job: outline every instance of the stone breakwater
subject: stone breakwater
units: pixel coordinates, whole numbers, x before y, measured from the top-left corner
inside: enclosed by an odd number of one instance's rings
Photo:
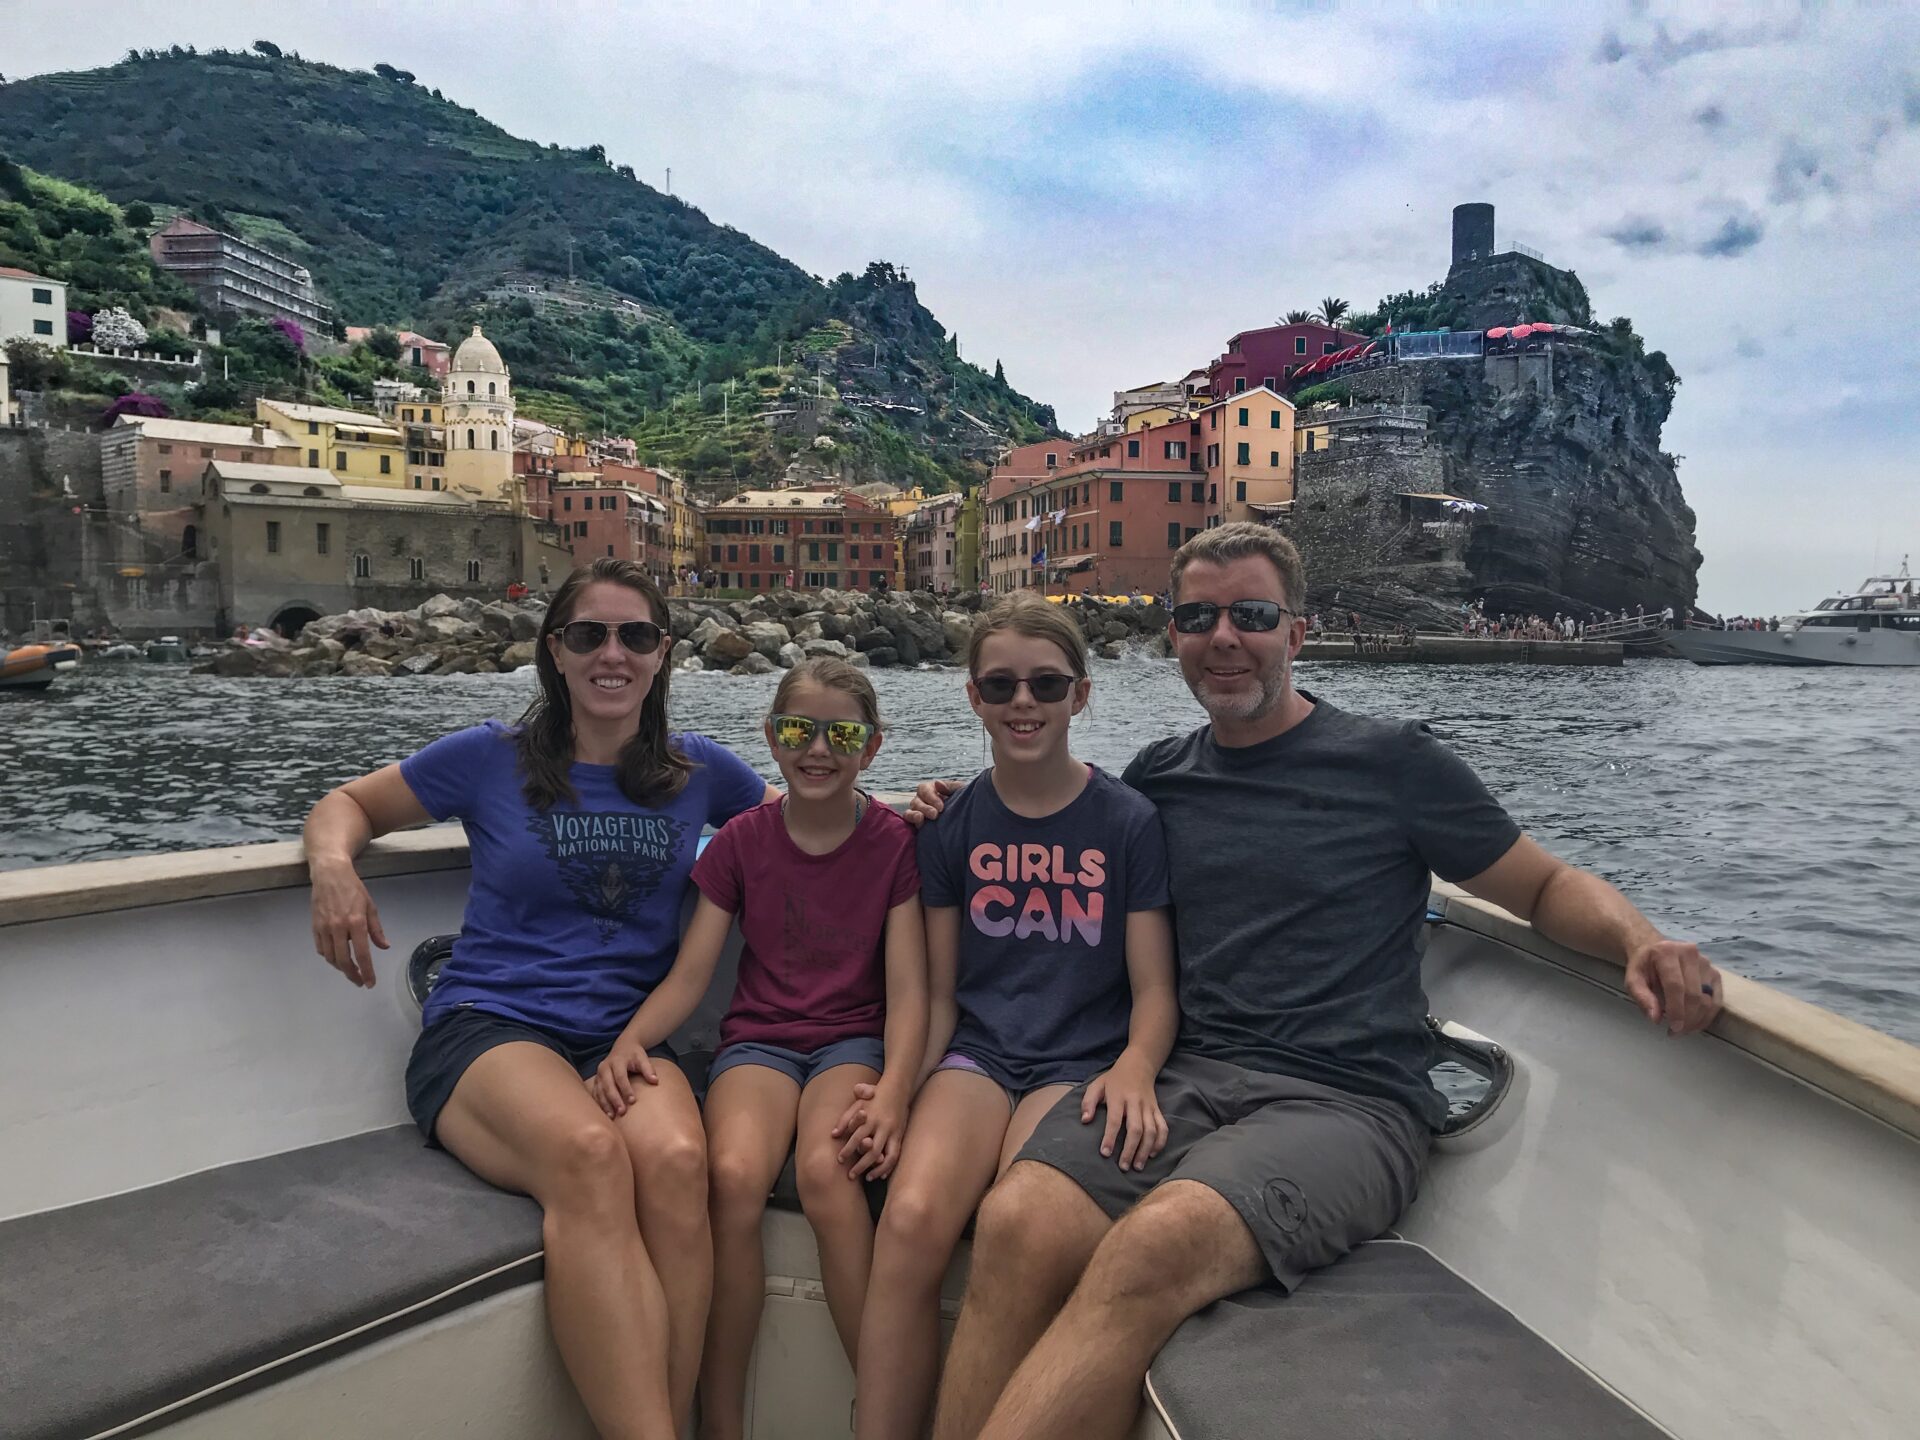
[[[670,664],[678,671],[718,671],[736,675],[767,674],[819,656],[836,656],[862,668],[962,663],[982,596],[936,597],[921,592],[885,594],[826,590],[814,592],[774,591],[743,600],[672,599]],[[442,675],[508,672],[532,664],[545,605],[540,599],[492,604],[440,595],[409,611],[356,610],[310,622],[291,640],[276,636],[230,641],[218,654],[195,667],[195,672],[235,677]],[[1156,604],[1076,600],[1062,604],[1079,623],[1095,653],[1114,659],[1136,643],[1152,654],[1166,654],[1167,610]]]

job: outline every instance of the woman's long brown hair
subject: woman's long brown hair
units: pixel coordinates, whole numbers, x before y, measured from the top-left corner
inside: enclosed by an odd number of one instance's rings
[[[601,558],[572,572],[551,600],[536,640],[535,666],[541,691],[521,719],[516,743],[526,799],[538,811],[578,799],[570,780],[574,743],[570,696],[547,641],[572,618],[582,590],[592,583],[618,583],[643,596],[662,631],[662,647],[673,645],[668,600],[640,565],[628,560]],[[670,743],[667,720],[670,669],[664,654],[641,709],[637,734],[622,748],[617,763],[617,779],[622,792],[637,805],[659,805],[671,800],[686,784],[693,764]]]

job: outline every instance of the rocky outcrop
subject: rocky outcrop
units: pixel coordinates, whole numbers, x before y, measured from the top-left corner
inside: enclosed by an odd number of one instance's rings
[[[779,591],[737,601],[673,600],[669,664],[676,670],[763,676],[821,655],[841,658],[861,668],[962,663],[981,599],[973,595],[942,600],[926,594],[878,596],[828,590],[803,593]],[[509,672],[533,664],[543,607],[538,600],[495,606],[441,595],[409,611],[358,610],[310,622],[291,643],[266,631],[228,644],[194,672],[231,677],[406,676]],[[1140,642],[1163,654],[1167,611],[1154,604],[1119,604],[1082,600],[1068,605],[1097,653],[1113,658]]]
[[[1663,355],[1648,352],[1624,320],[1594,330],[1576,277],[1518,256],[1510,264],[1457,268],[1441,294],[1449,320],[1473,328],[1527,318],[1569,321],[1592,331],[1523,354],[1396,365],[1354,376],[1344,387],[1351,407],[1334,411],[1329,449],[1297,457],[1295,505],[1285,523],[1306,556],[1312,608],[1358,611],[1369,623],[1447,625],[1462,600],[1479,599],[1490,613],[1552,613],[1691,606],[1697,594],[1696,520],[1681,491],[1674,460],[1659,445],[1678,381]],[[1419,496],[1456,496],[1485,508],[1463,513]]]

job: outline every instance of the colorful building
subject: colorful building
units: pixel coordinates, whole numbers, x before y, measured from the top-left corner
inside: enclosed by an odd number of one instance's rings
[[[1217,400],[1199,412],[1191,444],[1197,444],[1208,481],[1208,525],[1267,518],[1293,501],[1294,405],[1283,396],[1263,386]]]
[[[400,363],[411,365],[424,370],[436,380],[443,380],[450,371],[451,353],[449,346],[409,330],[400,330],[395,332],[400,345]],[[349,344],[364,343],[371,339],[375,327],[347,326],[345,332]]]
[[[249,427],[125,415],[100,438],[103,499],[114,524],[115,560],[128,564],[165,563],[174,559],[204,559],[192,512],[200,497],[200,477],[210,461],[294,467],[302,465],[302,450],[291,437],[265,424]]]
[[[1241,332],[1229,340],[1226,352],[1208,367],[1209,397],[1215,401],[1262,387],[1280,392],[1293,368],[1361,342],[1368,338],[1357,332],[1313,322],[1277,325]]]
[[[658,578],[666,573],[668,509],[663,502],[632,484],[603,473],[586,472],[557,477],[552,486],[553,518],[559,525],[575,561],[581,565],[598,558],[615,558],[637,562]]]
[[[961,512],[966,498],[955,492],[923,500],[900,522],[905,588],[944,594],[973,587],[961,583],[959,569]]]
[[[345,483],[400,489],[409,487],[406,468],[406,451],[402,430],[379,415],[261,398],[255,402],[256,419],[289,439],[299,450],[299,462],[307,468],[326,471]]]
[[[697,567],[701,574],[718,573],[722,587],[752,592],[784,587],[862,589],[894,582],[898,547],[892,514],[850,491],[829,487],[744,492],[709,507],[705,514],[705,542]]]

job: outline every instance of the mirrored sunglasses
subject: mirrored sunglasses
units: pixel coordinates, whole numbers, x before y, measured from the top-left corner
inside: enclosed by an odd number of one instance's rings
[[[606,622],[587,620],[575,620],[559,628],[562,642],[570,652],[583,655],[595,652],[605,644],[610,629],[616,629],[621,643],[627,651],[640,655],[651,654],[660,647],[663,632],[660,627],[649,621],[630,621],[611,626]]]
[[[787,750],[800,750],[809,746],[818,732],[824,728],[829,748],[841,754],[851,756],[861,754],[877,728],[867,722],[848,720],[823,721],[797,714],[774,714],[769,718],[775,744]]]
[[[1213,602],[1184,602],[1172,608],[1173,627],[1180,633],[1201,634],[1212,632],[1224,607],[1235,629],[1244,632],[1267,632],[1278,627],[1281,615],[1292,615],[1291,611],[1275,602],[1267,600],[1240,600],[1223,607]]]
[[[1026,677],[1018,677],[996,674],[975,677],[974,684],[983,702],[997,705],[1011,702],[1021,684],[1025,684],[1036,703],[1046,704],[1059,702],[1067,696],[1074,682],[1074,676],[1049,672]]]

